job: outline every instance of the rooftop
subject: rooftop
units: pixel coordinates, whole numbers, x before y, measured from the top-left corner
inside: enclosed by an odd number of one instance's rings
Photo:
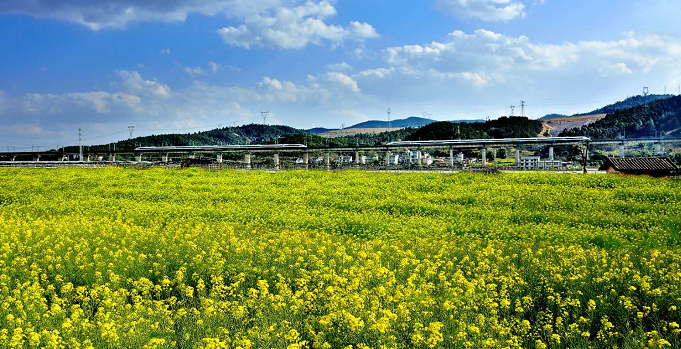
[[[678,170],[678,168],[669,157],[649,157],[627,158],[621,158],[607,157],[605,163],[601,166],[600,170],[606,170],[610,167],[618,171],[640,172],[657,171],[673,171]]]

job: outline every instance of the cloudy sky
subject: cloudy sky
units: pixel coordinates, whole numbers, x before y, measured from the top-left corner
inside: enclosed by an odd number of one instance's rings
[[[681,75],[681,8],[677,0],[420,0],[58,0],[0,0],[0,150],[75,144],[80,126],[86,144],[97,144],[128,137],[127,126],[135,125],[135,135],[196,131],[235,124],[262,123],[260,111],[269,111],[267,122],[303,128],[318,127],[335,128],[371,119],[386,119],[386,108],[391,107],[393,119],[426,114],[438,120],[484,118],[510,114],[509,106],[527,102],[526,115],[536,118],[551,112],[566,113],[585,112],[641,92],[644,85],[653,93],[678,93]]]

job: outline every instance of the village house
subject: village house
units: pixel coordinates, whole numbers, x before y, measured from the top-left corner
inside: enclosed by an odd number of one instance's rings
[[[649,157],[627,158],[621,158],[607,157],[605,162],[599,169],[599,170],[612,174],[650,175],[656,177],[666,177],[678,174],[679,170],[670,158],[666,157]]]

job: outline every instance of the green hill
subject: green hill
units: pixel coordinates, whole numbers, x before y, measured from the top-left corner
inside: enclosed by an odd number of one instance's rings
[[[613,113],[619,110],[625,110],[657,101],[667,99],[675,96],[668,94],[660,95],[656,95],[652,95],[644,96],[640,95],[629,97],[623,101],[619,101],[615,103],[606,106],[587,113],[575,114],[572,116],[578,116],[596,114],[608,114]]]
[[[427,140],[471,139],[498,138],[512,138],[535,137],[542,131],[542,122],[538,120],[531,120],[526,117],[500,117],[499,119],[475,123],[464,123],[438,122],[422,127],[411,134],[405,139],[410,141]]]
[[[593,123],[579,128],[564,131],[559,135],[564,136],[570,136],[585,135],[594,138],[619,138],[624,131],[627,138],[632,138],[653,137],[660,133],[664,136],[681,136],[681,96],[675,96],[658,100],[645,104],[626,109],[615,110],[604,118]]]
[[[297,129],[288,126],[253,124],[234,127],[227,127],[193,133],[179,134],[168,134],[144,136],[112,143],[95,146],[91,146],[89,149],[102,151],[114,148],[118,150],[131,150],[139,146],[165,146],[169,145],[176,146],[205,145],[236,144],[250,144],[275,143],[278,138],[296,134],[306,134],[306,131]],[[65,151],[77,151],[77,146],[65,147]]]

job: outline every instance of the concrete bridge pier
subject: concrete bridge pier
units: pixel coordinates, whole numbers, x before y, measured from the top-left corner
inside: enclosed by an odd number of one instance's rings
[[[86,157],[86,162],[90,162],[91,160],[89,153]]]
[[[518,167],[520,166],[520,150],[517,146],[515,152],[515,166]]]
[[[244,157],[244,161],[246,169],[251,169],[251,155],[250,153],[246,153]]]
[[[551,146],[549,148],[549,160],[552,161],[554,160],[554,148],[555,147]]]
[[[141,154],[137,154],[135,158],[135,161],[138,163],[142,162],[142,154],[140,153]],[[89,162],[89,159],[88,160]]]
[[[116,160],[116,154],[109,154],[109,158],[110,162],[115,162]]]
[[[386,151],[386,166],[391,166],[391,153],[390,151]]]
[[[422,167],[423,165],[423,159],[422,154],[420,150],[417,150],[417,159],[418,167]]]
[[[658,154],[662,152],[662,144],[660,143],[655,143],[654,147],[656,155],[657,154]]]
[[[307,171],[309,168],[309,153],[305,152],[303,155],[303,161],[304,167]]]
[[[15,162],[16,160],[16,156],[12,156],[12,162]]]
[[[166,155],[162,155],[162,162],[166,163],[169,162],[169,154],[164,154]]]
[[[38,154],[34,157],[34,161],[37,162],[41,161],[40,160],[40,155]]]
[[[454,167],[454,151],[453,147],[450,147],[449,152],[449,167],[452,168]]]
[[[620,143],[619,150],[619,156],[620,158],[624,158],[625,156],[625,146],[623,142],[621,145]]]
[[[367,156],[363,155],[361,157],[361,163],[362,165],[366,165],[366,157]]]
[[[222,153],[218,153],[217,156],[217,160],[216,158],[217,163],[222,164],[223,162],[223,155]],[[164,162],[167,162],[167,156],[166,154]]]
[[[326,152],[324,158],[326,170],[330,170],[330,153],[328,152]]]
[[[482,148],[482,166],[486,166],[487,164],[487,148]]]
[[[355,151],[354,158],[355,167],[359,167],[360,162],[359,153],[360,152]]]
[[[274,159],[274,168],[275,170],[279,170],[280,168],[280,164],[279,153],[275,153],[273,157]]]
[[[192,159],[196,159],[196,154],[193,153],[189,155],[189,158]]]

